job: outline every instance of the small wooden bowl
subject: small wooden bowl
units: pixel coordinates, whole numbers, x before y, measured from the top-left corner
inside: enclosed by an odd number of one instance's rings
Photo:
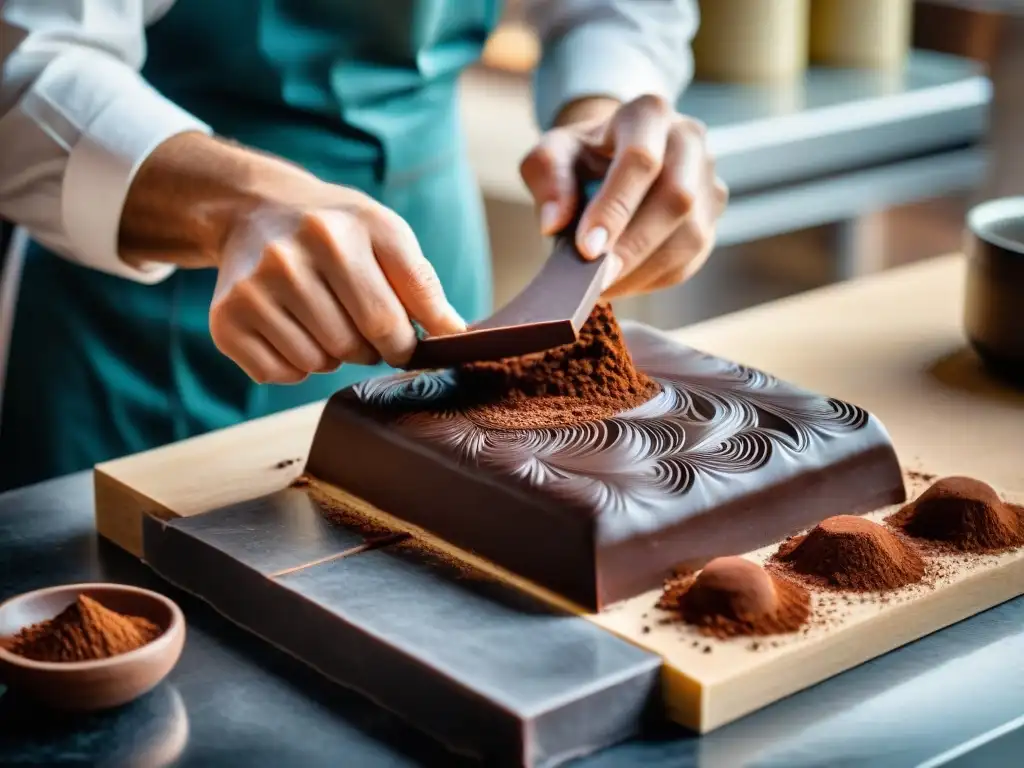
[[[119,613],[146,618],[163,630],[158,637],[139,649],[105,659],[79,662],[43,662],[31,660],[10,652],[0,642],[0,681],[50,707],[67,711],[87,712],[111,708],[130,702],[148,692],[163,680],[179,660],[185,637],[185,621],[181,610],[173,601],[155,592],[121,584],[86,583],[45,588],[14,597],[0,605],[0,639],[9,640],[23,628],[55,617],[83,594]]]

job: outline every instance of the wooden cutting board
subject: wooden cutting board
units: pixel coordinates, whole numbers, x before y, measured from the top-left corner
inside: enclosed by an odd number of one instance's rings
[[[476,556],[457,549],[334,488],[315,481],[307,491],[317,499],[331,501],[394,530],[408,532],[434,550],[442,550],[474,568],[556,606],[578,615],[663,658],[665,707],[672,720],[704,733],[893,649],[1024,593],[1024,549],[998,556],[978,556],[937,581],[934,588],[910,587],[881,599],[839,604],[838,609],[833,595],[823,591],[811,593],[815,618],[809,632],[768,638],[710,639],[655,608],[661,591],[656,589],[592,615],[554,594]],[[164,519],[220,506],[229,500],[223,480],[228,477],[244,492],[231,499],[255,498],[282,485],[301,464],[287,465],[261,445],[258,462],[246,470],[238,458],[263,440],[281,450],[283,431],[290,446],[301,448],[301,431],[296,426],[284,431],[276,417],[257,423],[253,429],[237,428],[199,439],[199,445],[180,444],[119,462],[116,479],[109,465],[96,473],[98,527],[102,535],[140,554],[139,531],[144,510]],[[137,479],[162,466],[178,478],[188,478],[189,490],[180,504],[165,485],[161,493],[140,490]],[[928,485],[915,473],[907,476],[909,495],[915,496]],[[777,545],[744,555],[757,562],[767,560]],[[221,449],[233,458],[219,476],[216,456]],[[876,520],[895,510],[890,508],[869,515]],[[211,483],[207,495],[202,492],[201,482]],[[1024,503],[1024,494],[1012,499]]]
[[[704,324],[679,335],[688,343],[869,408],[886,423],[905,462],[937,472],[971,474],[1004,489],[1024,488],[1024,470],[1019,459],[1024,443],[1024,397],[993,382],[981,372],[959,342],[958,300],[962,276],[959,260],[950,258],[803,296]],[[655,590],[585,618],[663,657],[667,709],[675,720],[703,732],[1023,592],[1024,556],[1019,553],[983,559],[936,589],[921,593],[911,590],[892,601],[854,610],[826,630],[783,640],[752,651],[745,642],[703,640],[681,625],[657,623]],[[322,407],[316,404],[98,466],[95,473],[97,528],[102,535],[140,557],[143,514],[165,519],[198,514],[281,490],[300,474]],[[453,553],[492,575],[577,613],[584,613],[557,597],[465,552]],[[401,529],[408,527],[332,487],[314,489]],[[769,551],[764,550],[746,555],[760,561]]]

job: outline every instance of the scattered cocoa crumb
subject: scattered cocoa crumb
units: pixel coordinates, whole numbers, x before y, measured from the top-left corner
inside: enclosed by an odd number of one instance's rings
[[[650,626],[644,625],[641,629],[642,634],[649,634],[651,630]]]
[[[285,459],[278,462],[274,465],[274,469],[280,470],[291,466],[301,461],[301,459],[295,458],[290,459]]]
[[[394,545],[396,550],[414,553],[419,557],[432,562],[436,565],[452,571],[457,578],[464,580],[483,582],[490,582],[497,581],[496,577],[458,558],[449,552],[412,536],[408,536]]]
[[[689,589],[693,582],[695,577],[689,573],[684,575],[671,577],[664,582],[662,593],[656,605],[658,609],[673,611],[677,609],[681,598]]]
[[[331,523],[355,532],[364,537],[369,544],[376,540],[389,539],[404,533],[399,530],[385,525],[377,520],[359,512],[330,496],[318,490],[314,490],[310,494],[311,498],[320,506],[323,516]]]
[[[702,652],[705,654],[709,654],[712,653],[712,647],[708,645],[704,645]]]

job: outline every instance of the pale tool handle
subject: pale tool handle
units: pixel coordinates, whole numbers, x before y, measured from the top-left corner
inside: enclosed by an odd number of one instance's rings
[[[889,70],[902,67],[910,47],[912,31],[913,0],[813,0],[811,10],[810,54],[812,62],[832,66],[868,68]]]
[[[792,80],[802,75],[807,66],[809,10],[808,0],[700,0],[701,23],[693,44],[696,74],[699,79],[732,82],[770,82]]]

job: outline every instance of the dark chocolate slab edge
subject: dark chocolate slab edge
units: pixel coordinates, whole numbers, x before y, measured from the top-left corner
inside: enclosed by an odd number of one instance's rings
[[[383,510],[433,532],[459,548],[478,553],[561,594],[585,608],[596,608],[598,597],[594,579],[595,547],[593,522],[587,515],[566,515],[554,502],[531,489],[453,462],[429,446],[408,439],[397,430],[385,428],[345,407],[332,407],[333,397],[323,412],[315,437],[306,472],[328,481]],[[336,446],[359,446],[353,454]]]
[[[421,660],[400,651],[377,636],[372,625],[362,626],[323,608],[277,579],[271,578],[198,537],[147,514],[143,519],[144,561],[164,579],[207,603],[228,619],[337,682],[356,691],[412,723],[457,752],[505,762],[514,754],[516,765],[557,765],[563,757],[586,753],[635,735],[657,698],[660,658],[637,649],[638,660],[624,668],[618,677],[566,691],[559,704],[544,711],[517,712],[474,689],[470,681],[439,675]],[[608,634],[608,644],[625,644],[622,640]],[[529,623],[524,621],[524,640],[528,647]],[[416,596],[429,602],[430,592]],[[551,610],[549,606],[538,604],[538,609]],[[604,632],[588,624],[593,631]]]

